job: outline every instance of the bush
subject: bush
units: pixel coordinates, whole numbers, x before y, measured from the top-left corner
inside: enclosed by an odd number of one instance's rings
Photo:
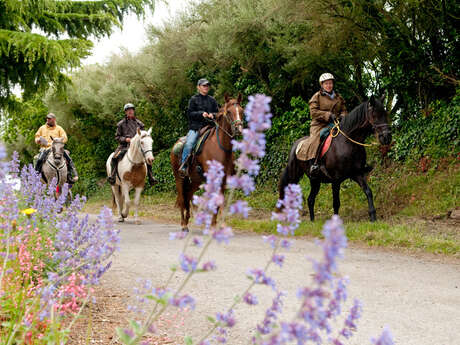
[[[414,116],[403,122],[397,123],[393,131],[394,145],[389,156],[400,161],[410,159],[417,160],[424,156],[429,156],[436,159],[452,155],[456,155],[460,153],[460,88],[458,88],[456,95],[450,103],[443,101],[437,101],[432,103],[429,108],[429,112],[422,116]]]

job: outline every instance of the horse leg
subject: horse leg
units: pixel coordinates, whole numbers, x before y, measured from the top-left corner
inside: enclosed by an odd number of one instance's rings
[[[123,208],[121,214],[121,215],[123,218],[127,218],[129,213],[130,198],[129,197],[129,186],[126,184],[122,184],[121,189],[122,193],[123,205],[124,203]]]
[[[315,199],[316,197],[319,192],[321,183],[319,180],[315,179],[310,179],[310,184],[311,188],[310,193],[308,197],[308,204],[310,216],[310,220],[314,222],[314,209]]]
[[[140,199],[141,193],[143,189],[143,187],[137,187],[136,189],[135,187],[134,205],[134,218],[135,224],[141,224],[141,223],[138,218],[138,210]]]
[[[366,179],[364,175],[358,175],[353,178],[354,181],[357,182],[364,192],[368,200],[368,209],[370,221],[372,222],[376,221],[376,210],[374,206],[373,198],[373,194],[370,188],[367,183]]]
[[[112,187],[113,199],[117,208],[119,218],[118,221],[120,222],[124,222],[124,219],[121,214],[122,214],[122,210],[123,204],[121,197],[121,187],[118,185],[113,185]]]
[[[333,204],[334,214],[338,215],[340,206],[340,183],[334,182],[336,183],[332,183],[333,202]]]

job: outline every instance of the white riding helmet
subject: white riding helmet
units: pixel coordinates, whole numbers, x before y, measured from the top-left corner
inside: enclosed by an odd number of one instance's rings
[[[334,76],[330,73],[324,73],[320,76],[319,81],[319,82],[321,86],[323,82],[329,80],[334,80]]]
[[[135,106],[133,104],[129,103],[128,103],[124,105],[124,111],[126,111],[126,110],[131,108],[134,109],[135,109]]]

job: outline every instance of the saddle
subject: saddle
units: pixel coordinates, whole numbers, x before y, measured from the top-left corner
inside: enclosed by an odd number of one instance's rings
[[[202,152],[202,148],[212,131],[215,127],[211,125],[208,125],[200,129],[198,139],[192,151],[191,157],[191,161]],[[186,136],[183,136],[177,141],[173,147],[172,151],[176,156],[181,157],[184,145],[185,145],[186,140]]]

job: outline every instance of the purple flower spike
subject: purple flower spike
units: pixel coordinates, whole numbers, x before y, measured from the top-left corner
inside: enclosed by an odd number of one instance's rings
[[[216,316],[217,321],[221,323],[223,327],[232,328],[236,323],[236,321],[233,314],[233,310],[229,310],[226,314],[221,313],[217,313]]]
[[[256,296],[255,295],[248,292],[243,296],[243,301],[249,305],[256,305],[258,304],[258,300]]]
[[[180,256],[180,264],[183,271],[187,273],[195,271],[197,266],[197,260],[194,258],[190,256],[188,256],[182,253]]]
[[[219,229],[220,230],[215,230],[212,235],[215,240],[219,243],[225,242],[227,245],[229,242],[230,238],[234,236],[233,232],[231,227],[225,226],[224,226]]]
[[[379,338],[377,339],[372,339],[371,342],[374,345],[394,345],[394,341],[392,336],[391,333],[388,328],[385,328],[383,332]]]
[[[232,214],[239,214],[246,218],[248,217],[248,214],[251,209],[246,201],[239,200],[237,201],[229,207],[229,213]]]
[[[170,304],[177,307],[181,309],[184,309],[188,307],[192,309],[196,308],[195,307],[195,301],[191,296],[187,295],[183,295],[183,296],[176,298],[174,298],[170,300]]]
[[[281,267],[283,266],[285,256],[284,255],[275,254],[272,258],[272,262]]]
[[[209,261],[205,263],[204,263],[202,267],[202,270],[205,271],[211,271],[217,269],[216,265],[215,265],[214,261]]]

